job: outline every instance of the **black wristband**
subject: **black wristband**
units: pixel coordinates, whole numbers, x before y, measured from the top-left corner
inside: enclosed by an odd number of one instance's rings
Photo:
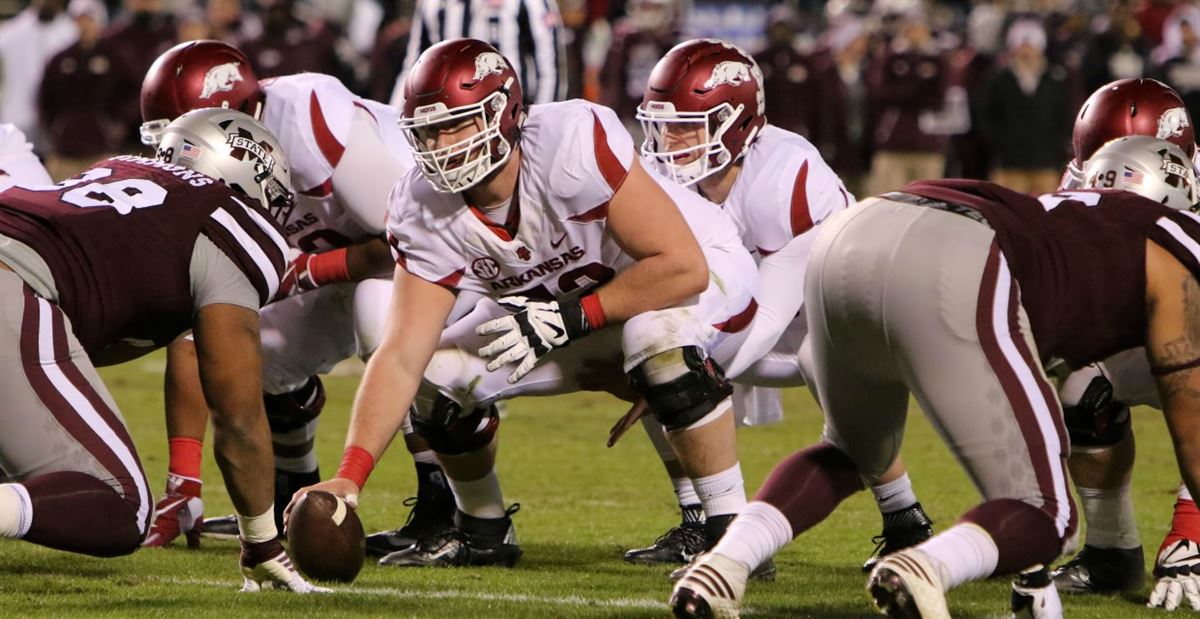
[[[568,300],[559,301],[560,313],[569,339],[572,340],[585,336],[594,331],[593,327],[589,322],[583,309],[579,298],[573,298]]]

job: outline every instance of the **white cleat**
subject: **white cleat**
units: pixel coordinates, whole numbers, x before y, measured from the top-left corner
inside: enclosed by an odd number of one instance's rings
[[[1036,567],[1017,576],[1012,583],[1011,606],[1012,612],[1011,619],[1063,619],[1063,608],[1054,582],[1045,566]]]
[[[894,619],[951,619],[936,567],[920,550],[906,549],[887,556],[878,562],[867,583],[867,589],[880,612]]]
[[[737,619],[740,615],[740,604],[745,591],[750,572],[744,565],[723,555],[708,552],[699,556],[687,567],[687,571],[675,584],[669,604],[676,618],[683,619]]]

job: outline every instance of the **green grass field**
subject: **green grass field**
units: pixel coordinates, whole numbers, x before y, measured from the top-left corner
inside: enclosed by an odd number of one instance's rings
[[[648,542],[676,520],[673,496],[649,443],[636,429],[612,450],[604,447],[609,426],[624,408],[608,397],[588,394],[550,399],[528,399],[512,403],[501,430],[500,471],[508,499],[524,505],[515,519],[525,557],[515,569],[386,569],[369,563],[354,584],[327,596],[297,596],[279,592],[238,594],[237,543],[206,540],[201,550],[188,551],[179,540],[173,548],[144,550],[121,559],[103,560],[50,551],[23,542],[0,541],[0,616],[149,616],[196,617],[385,615],[391,617],[663,617],[670,588],[665,571],[622,563],[621,549]],[[771,584],[751,583],[745,602],[749,617],[872,617],[858,566],[872,548],[869,540],[881,523],[868,492],[847,501],[827,522],[804,535],[778,556],[779,578]],[[166,444],[162,410],[161,354],[102,372],[130,427],[155,492],[161,492],[166,474]],[[977,495],[922,416],[914,410],[904,451],[918,494],[940,530],[977,500]],[[1178,477],[1162,420],[1150,410],[1135,414],[1140,454],[1134,486],[1144,542],[1154,550],[1167,527]],[[743,470],[751,493],[780,458],[816,440],[821,418],[806,390],[794,390],[787,395],[787,420],[779,426],[743,430],[739,436]],[[407,514],[400,502],[415,491],[411,463],[399,445],[382,460],[361,499],[361,514],[368,531],[394,527]],[[329,397],[318,442],[321,460],[329,473],[339,459],[348,411],[357,381],[354,377],[328,377]],[[950,593],[951,610],[956,617],[1006,617],[1009,584],[1003,580],[970,585]],[[1132,598],[1064,598],[1068,617],[1150,617],[1162,612],[1143,608],[1146,593]],[[229,513],[230,504],[210,454],[204,468],[206,512],[211,516]]]

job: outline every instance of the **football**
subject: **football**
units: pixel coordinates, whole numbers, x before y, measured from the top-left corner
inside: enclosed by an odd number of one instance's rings
[[[291,557],[298,569],[305,575],[316,580],[350,583],[354,580],[364,564],[365,540],[363,526],[355,510],[339,497],[327,492],[314,491],[306,494],[297,502],[290,514],[287,525],[287,538]]]

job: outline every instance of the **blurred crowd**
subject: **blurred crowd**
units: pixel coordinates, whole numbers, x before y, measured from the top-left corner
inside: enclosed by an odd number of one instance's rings
[[[944,176],[990,178],[1024,191],[1053,191],[1069,154],[1074,113],[1090,92],[1114,79],[1144,76],[1163,80],[1181,93],[1194,119],[1200,112],[1200,2],[1179,0],[1044,0],[972,1],[874,0],[465,0],[0,0],[0,122],[13,122],[37,143],[57,179],[108,153],[137,150],[138,93],[142,77],[157,55],[179,41],[214,37],[242,47],[261,78],[310,70],[335,75],[361,96],[388,102],[409,58],[437,40],[430,31],[453,32],[444,20],[464,11],[499,32],[497,14],[511,8],[525,17],[514,54],[530,54],[530,67],[557,67],[556,89],[538,89],[556,98],[586,97],[613,107],[639,135],[633,118],[647,78],[658,59],[679,40],[708,36],[735,42],[755,55],[765,76],[769,121],[808,137],[859,196],[894,189],[913,179]],[[536,47],[539,39],[554,47],[554,56]]]

